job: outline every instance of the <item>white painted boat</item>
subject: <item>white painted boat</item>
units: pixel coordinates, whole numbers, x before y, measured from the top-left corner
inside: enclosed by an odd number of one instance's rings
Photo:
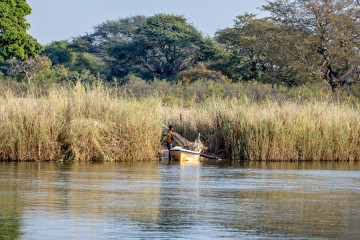
[[[183,147],[178,146],[171,149],[170,148],[170,153],[172,160],[176,160],[182,162],[194,162],[199,160],[201,151],[194,151],[182,148]]]

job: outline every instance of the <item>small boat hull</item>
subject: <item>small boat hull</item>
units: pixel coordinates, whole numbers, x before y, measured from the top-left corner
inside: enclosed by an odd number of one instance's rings
[[[185,149],[179,147],[175,147],[175,148],[170,149],[170,153],[172,160],[176,160],[182,162],[195,162],[199,160],[200,156],[200,152],[193,151]]]

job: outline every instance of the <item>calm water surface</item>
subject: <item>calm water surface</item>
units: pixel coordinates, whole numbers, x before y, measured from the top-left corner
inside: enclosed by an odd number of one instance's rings
[[[245,163],[190,165],[147,163],[135,164],[123,163],[71,164],[49,163],[0,163],[0,239],[220,239],[356,239],[360,239],[360,165],[356,163]]]

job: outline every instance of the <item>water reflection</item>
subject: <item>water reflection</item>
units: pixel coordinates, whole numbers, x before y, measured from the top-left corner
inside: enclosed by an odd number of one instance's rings
[[[2,212],[0,215],[0,239],[19,239],[22,234],[21,230],[22,224],[19,215],[15,212]]]
[[[0,181],[0,239],[18,239],[22,234],[21,229],[22,231],[21,212],[22,214],[21,198],[20,194],[18,190],[19,186],[17,181],[9,181],[6,179],[1,178]],[[18,171],[16,166],[12,166],[9,170],[10,170],[9,176],[14,179],[17,179],[18,175]]]
[[[161,175],[161,195],[159,211],[158,223],[162,231],[166,232],[171,231],[172,233],[177,232],[185,232],[198,221],[198,209],[200,198],[200,168],[198,164],[189,165],[191,164],[179,164],[177,165],[173,165],[162,168]]]
[[[99,163],[95,164],[21,163],[0,163],[0,239],[49,239],[82,238],[90,239],[105,238],[183,238],[201,239],[208,238],[354,238],[360,237],[360,166],[356,163],[267,163],[259,162],[190,164],[166,163],[165,164],[149,163]]]

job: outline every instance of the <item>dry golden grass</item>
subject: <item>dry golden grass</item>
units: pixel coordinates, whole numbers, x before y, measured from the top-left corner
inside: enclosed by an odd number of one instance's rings
[[[254,103],[245,99],[209,99],[201,103],[194,103],[186,106],[178,105],[164,106],[160,97],[150,97],[142,99],[119,97],[112,91],[100,85],[88,89],[79,84],[72,88],[61,87],[48,90],[46,95],[39,97],[28,96],[16,97],[9,91],[0,98],[0,160],[26,161],[33,160],[45,161],[50,160],[54,161],[71,159],[77,161],[103,160],[108,161],[132,161],[155,160],[161,148],[161,134],[162,124],[172,124],[180,134],[192,141],[201,133],[201,138],[210,151],[234,159],[272,161],[335,160],[346,160],[351,161],[360,159],[360,114],[356,106],[319,102],[310,102],[299,104],[292,102],[279,103],[275,102]]]
[[[85,90],[84,86],[78,84],[72,89],[63,88],[50,90],[47,96],[36,98],[29,96],[21,98],[15,98],[9,92],[4,98],[0,99],[0,158],[4,160],[15,160],[19,161],[36,160],[52,160],[71,159],[79,161],[102,160],[140,161],[156,158],[159,148],[159,141],[161,132],[160,109],[159,101],[149,99],[145,100],[124,99],[113,96],[105,88],[100,85],[91,89]]]
[[[281,104],[270,102],[260,104],[250,103],[245,100],[234,100],[208,101],[197,107],[172,109],[171,114],[167,116],[167,122],[171,122],[186,137],[191,139],[196,137],[198,132],[202,133],[202,138],[212,152],[221,153],[234,159],[274,161],[333,160],[360,160],[360,114],[354,106],[316,102],[312,102],[301,104],[290,102]]]

